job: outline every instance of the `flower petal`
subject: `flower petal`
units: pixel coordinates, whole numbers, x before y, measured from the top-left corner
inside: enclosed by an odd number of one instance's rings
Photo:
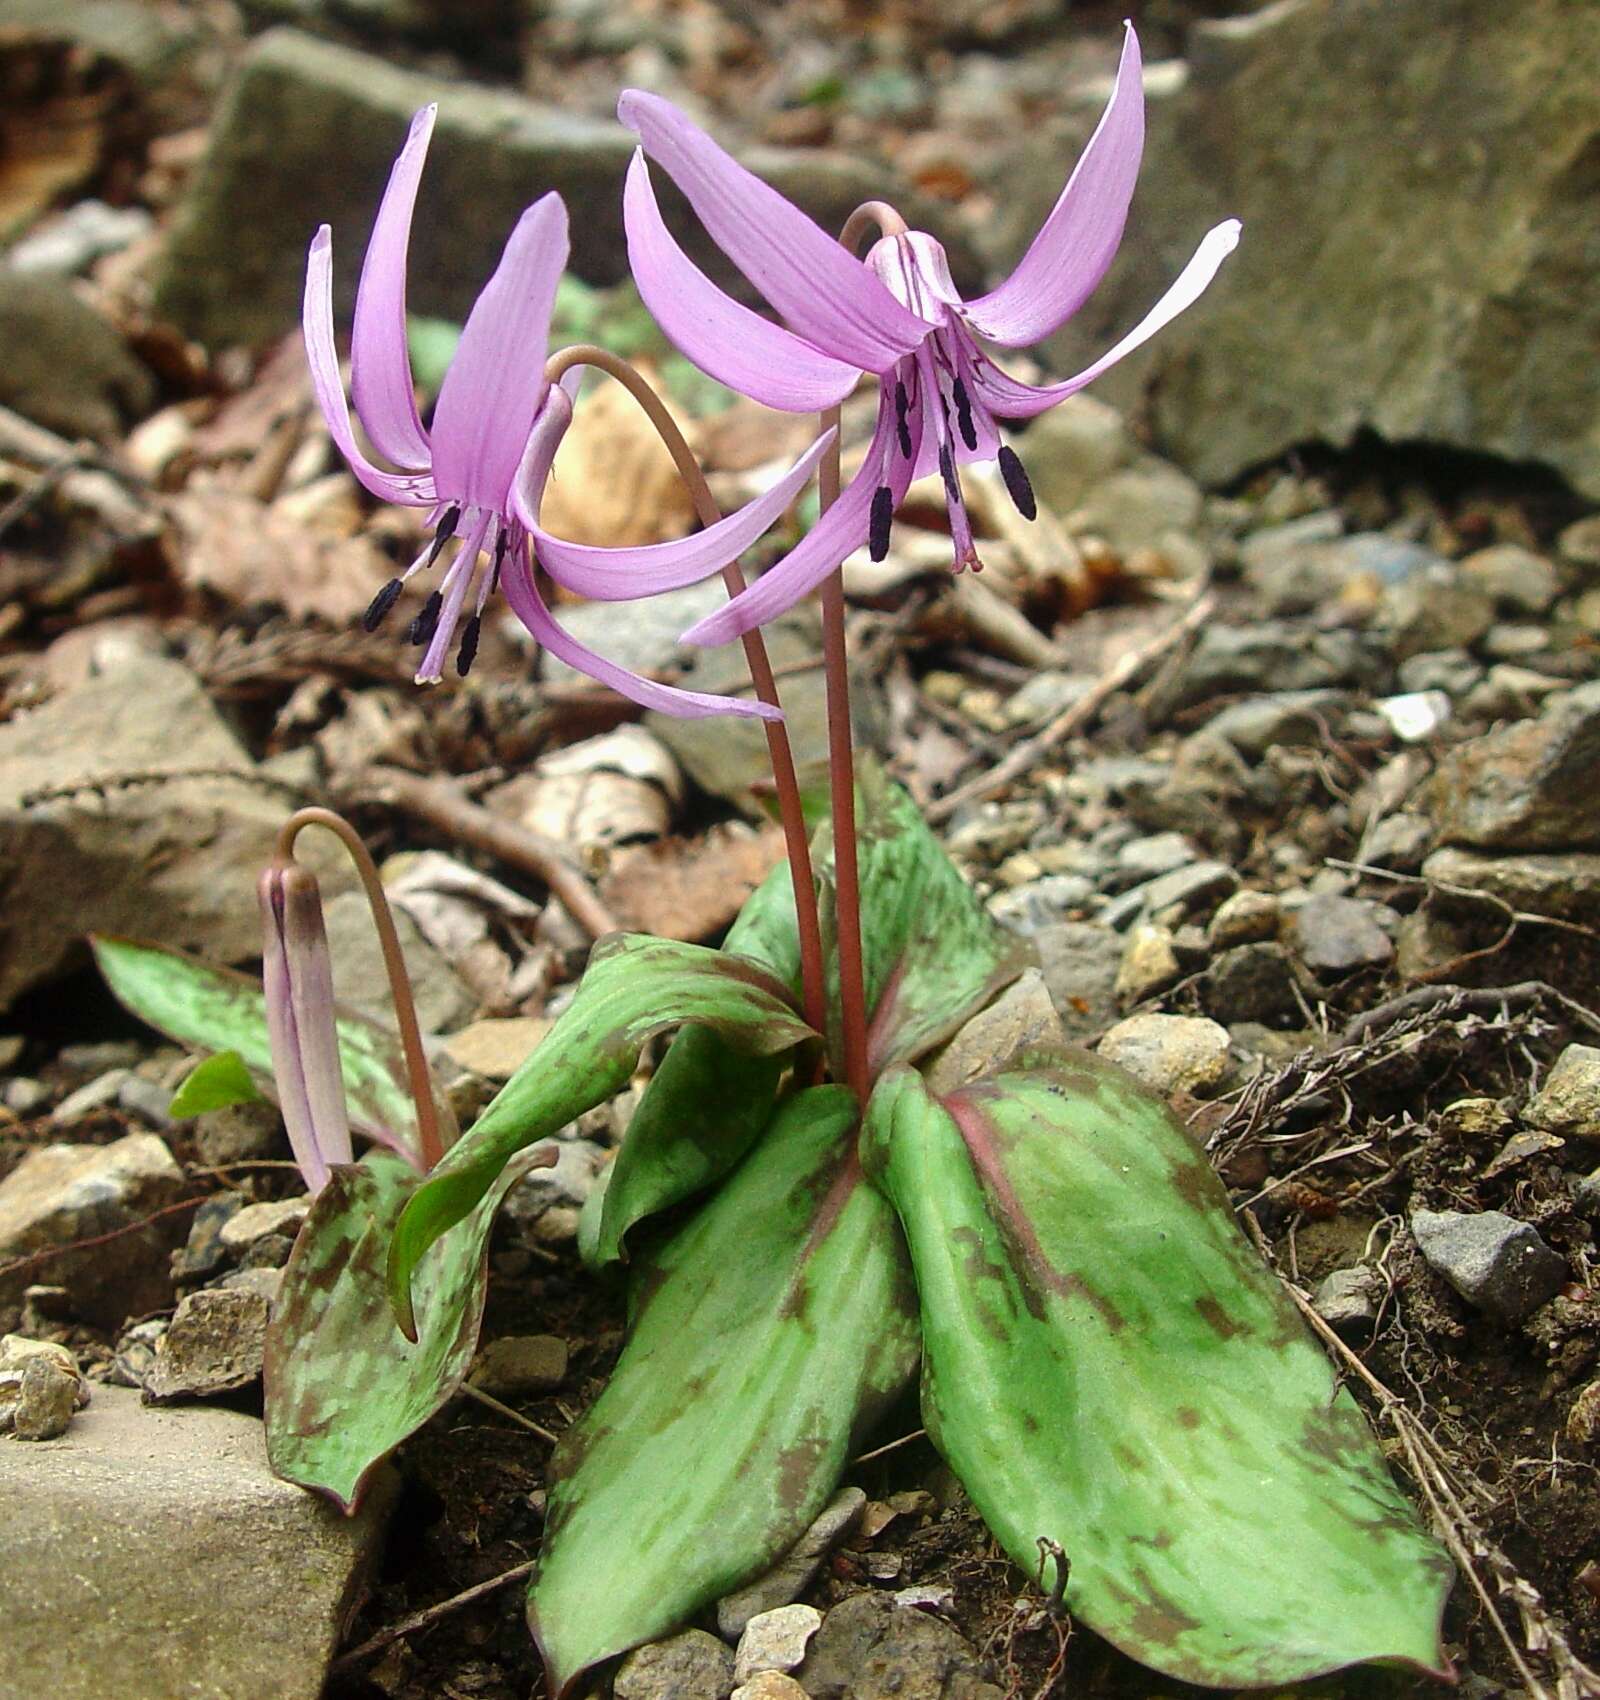
[[[694,535],[662,543],[629,548],[589,546],[557,538],[525,519],[535,539],[537,557],[551,578],[568,590],[592,600],[623,601],[683,588],[719,571],[763,535],[791,504],[837,436],[832,429],[817,440],[797,463],[767,490],[740,509]]]
[[[429,473],[389,473],[371,464],[356,442],[347,405],[335,341],[332,299],[331,229],[325,225],[318,230],[309,250],[303,308],[303,332],[314,393],[330,434],[357,480],[379,499],[404,505],[432,507],[437,501],[433,478]]]
[[[630,167],[625,188],[624,207],[630,265],[642,299],[670,341],[694,363],[717,380],[767,406],[794,412],[816,412],[838,404],[855,387],[860,369],[835,359],[723,293],[687,256],[662,221],[643,153],[637,152]]]
[[[440,392],[433,423],[434,471],[440,495],[463,504],[502,512],[531,427],[548,388],[544,378],[545,353],[556,288],[569,252],[566,209],[559,195],[550,192],[524,212],[508,241],[496,270],[472,308]]]
[[[688,630],[682,638],[687,643],[710,646],[725,643],[776,617],[803,599],[836,569],[852,551],[867,541],[874,499],[879,488],[887,483],[896,508],[904,496],[918,455],[902,456],[895,445],[896,428],[892,401],[886,392],[881,398],[876,429],[865,458],[854,478],[798,546],[746,591]],[[920,433],[923,423],[919,417],[912,428]]]
[[[1241,229],[1240,221],[1229,219],[1208,232],[1178,278],[1139,324],[1098,360],[1074,376],[1057,384],[1035,387],[1018,382],[987,361],[978,370],[974,381],[985,403],[1000,417],[1017,418],[1036,416],[1086,386],[1174,319],[1203,294],[1227,255],[1237,246]]]
[[[826,354],[879,374],[918,345],[932,327],[900,304],[865,266],[787,199],[737,163],[669,102],[648,93],[629,89],[619,100],[618,114],[683,191],[713,239],[794,330]]]
[[[782,719],[781,711],[763,703],[676,689],[641,677],[587,649],[557,624],[536,587],[526,554],[506,563],[501,583],[509,604],[535,640],[561,661],[646,708],[685,718],[719,716]]]
[[[964,317],[979,334],[1006,346],[1026,346],[1042,339],[1077,311],[1102,279],[1120,243],[1138,173],[1144,141],[1144,108],[1141,58],[1136,33],[1128,24],[1112,95],[1096,129],[1050,214],[1012,274],[995,290],[965,306]]]
[[[356,412],[376,449],[399,466],[421,469],[430,465],[430,446],[416,409],[406,330],[406,279],[408,243],[417,192],[437,109],[431,104],[415,114],[407,140],[392,169],[367,248],[355,305],[352,333],[352,394]]]

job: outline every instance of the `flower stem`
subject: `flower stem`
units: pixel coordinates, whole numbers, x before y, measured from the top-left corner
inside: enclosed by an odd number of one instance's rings
[[[763,721],[794,892],[802,976],[802,1011],[807,1022],[819,1033],[825,1032],[826,1000],[823,952],[816,892],[796,769],[787,730],[783,721]],[[602,370],[622,384],[640,405],[672,457],[702,525],[714,525],[722,516],[700,467],[667,407],[649,384],[627,361],[595,345],[576,345],[557,352],[546,365],[546,379],[553,384],[573,366],[586,365]],[[743,634],[742,643],[757,698],[773,707],[781,707],[775,676],[759,629]],[[731,598],[743,592],[747,583],[736,562],[722,568],[722,578]]]
[[[395,924],[377,868],[361,837],[350,823],[330,809],[314,806],[299,810],[282,826],[274,852],[279,862],[292,862],[294,841],[305,826],[320,825],[336,834],[349,852],[363,884],[382,951],[404,1055],[408,1082],[416,1113],[420,1155],[425,1169],[431,1171],[444,1154],[433,1092],[432,1077],[426,1059],[409,978]]]

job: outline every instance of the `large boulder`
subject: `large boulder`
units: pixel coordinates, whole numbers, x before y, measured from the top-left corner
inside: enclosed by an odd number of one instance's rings
[[[441,108],[418,204],[409,293],[411,310],[461,321],[490,274],[519,213],[547,190],[560,191],[571,214],[572,270],[591,283],[613,283],[627,275],[620,186],[636,140],[620,123],[569,113],[487,85],[449,84],[292,29],[270,30],[253,45],[217,114],[207,159],[179,215],[154,279],[156,310],[207,344],[262,343],[282,335],[298,320],[307,245],[324,221],[335,229],[335,305],[344,316],[352,309],[361,260],[384,183],[414,111],[436,99]],[[886,192],[883,174],[868,161],[828,152],[752,148],[744,160],[832,229],[863,201]],[[682,202],[658,173],[668,216],[687,239],[694,227]],[[960,276],[975,273],[970,249],[956,239],[951,257]],[[714,252],[702,240],[690,248],[715,269]],[[911,196],[914,216],[939,219]]]
[[[1204,300],[1098,384],[1097,394],[1125,406],[1144,399],[1158,443],[1204,480],[1223,480],[1303,439],[1348,443],[1360,429],[1550,463],[1586,492],[1600,496],[1600,399],[1592,380],[1600,323],[1593,257],[1600,244],[1600,203],[1592,193],[1600,147],[1600,39],[1592,6],[1542,0],[1281,0],[1253,15],[1195,26],[1187,71],[1168,64],[1146,72],[1151,114],[1144,168],[1123,250],[1106,283],[1049,349],[1053,364],[1068,370],[1103,350],[1144,314],[1212,223],[1233,214],[1244,220],[1243,241]],[[1104,99],[1104,88],[1084,90],[1081,107],[1030,145],[1006,189],[1013,208],[993,258],[1014,260],[1050,206]]]

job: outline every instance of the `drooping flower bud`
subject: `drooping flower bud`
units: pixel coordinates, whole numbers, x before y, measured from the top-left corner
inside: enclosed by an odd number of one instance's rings
[[[338,1045],[330,956],[317,881],[308,869],[292,861],[276,861],[265,870],[258,885],[264,927],[263,968],[270,1046],[283,1116],[295,1158],[313,1196],[326,1183],[330,1166],[354,1161]]]

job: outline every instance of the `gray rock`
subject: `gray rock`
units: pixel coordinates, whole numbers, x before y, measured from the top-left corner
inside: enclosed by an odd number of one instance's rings
[[[1516,544],[1504,543],[1479,550],[1461,560],[1456,567],[1461,577],[1491,598],[1498,608],[1508,612],[1532,615],[1543,614],[1557,598],[1561,583],[1552,562]]]
[[[282,796],[253,784],[253,763],[191,673],[173,661],[145,655],[95,677],[0,725],[0,859],[7,871],[6,948],[0,954],[0,1008],[83,960],[85,932],[129,934],[229,961],[242,961],[260,952],[260,919],[253,892],[285,814]],[[333,893],[353,882],[335,847],[316,844],[308,834],[304,858]],[[202,770],[208,777],[163,779]],[[37,797],[78,785],[69,795]]]
[[[1217,955],[1201,980],[1202,1004],[1212,1016],[1223,1023],[1253,1022],[1280,1027],[1301,1013],[1293,969],[1284,947],[1271,941],[1238,945]]]
[[[1441,842],[1481,849],[1553,850],[1600,849],[1600,788],[1592,780],[1600,765],[1600,683],[1590,683],[1551,701],[1539,718],[1501,728],[1456,748],[1441,763],[1427,794]]]
[[[1312,1296],[1312,1304],[1318,1315],[1337,1332],[1355,1332],[1370,1326],[1377,1318],[1377,1282],[1372,1270],[1360,1265],[1333,1271],[1319,1285]]]
[[[1063,1043],[1066,1035],[1042,971],[1031,967],[986,1008],[971,1018],[925,1067],[928,1089],[938,1095],[949,1092],[995,1067],[1021,1047],[1037,1043]]]
[[[754,1617],[792,1603],[807,1586],[825,1558],[854,1529],[866,1505],[866,1494],[854,1486],[841,1489],[791,1550],[765,1575],[717,1603],[718,1632],[728,1640],[738,1641]]]
[[[1425,878],[1493,896],[1519,910],[1583,922],[1594,915],[1600,899],[1600,853],[1590,852],[1511,854],[1495,855],[1446,846],[1427,857],[1421,865]]]
[[[155,386],[152,376],[130,353],[120,334],[106,319],[79,300],[65,279],[26,275],[0,265],[0,322],[6,326],[7,359],[0,365],[0,403],[42,426],[68,437],[109,441],[154,404]]]
[[[220,1245],[233,1258],[240,1258],[265,1237],[278,1235],[292,1237],[297,1234],[309,1211],[311,1202],[308,1196],[302,1194],[284,1200],[250,1204],[230,1215],[219,1230]]]
[[[196,1115],[191,1125],[196,1152],[201,1164],[217,1167],[288,1154],[287,1142],[277,1107],[265,1101],[228,1106]]]
[[[613,1690],[616,1700],[727,1700],[734,1686],[734,1653],[715,1636],[698,1629],[689,1629],[667,1640],[638,1647],[624,1659],[615,1676]]]
[[[1502,622],[1491,626],[1478,643],[1479,651],[1492,660],[1517,664],[1545,654],[1551,649],[1551,633],[1543,624]]]
[[[1398,661],[1414,655],[1457,649],[1470,649],[1489,629],[1493,621],[1493,602],[1485,592],[1459,580],[1452,567],[1444,564],[1416,574],[1385,592],[1374,621]]]
[[[1132,839],[1117,851],[1116,861],[1119,878],[1126,875],[1130,884],[1148,881],[1192,864],[1196,858],[1195,846],[1187,836],[1178,832],[1168,831]]]
[[[831,1608],[795,1676],[813,1700],[1001,1700],[1002,1690],[986,1679],[986,1666],[968,1642],[952,1627],[920,1609],[897,1605],[881,1595],[861,1593]]]
[[[1238,875],[1229,865],[1216,861],[1197,861],[1150,881],[1138,889],[1141,905],[1140,914],[1151,919],[1173,921],[1202,914],[1233,892],[1238,886]]]
[[[1114,989],[1124,943],[1117,931],[1091,923],[1064,922],[1040,932],[1035,939],[1045,983],[1064,1030],[1075,1038],[1098,1032],[1116,1018],[1118,1011]]]
[[[130,1074],[126,1068],[115,1068],[73,1091],[51,1113],[51,1122],[64,1126],[92,1116],[115,1105]]]
[[[1217,696],[1284,691],[1307,691],[1354,684],[1375,689],[1381,682],[1384,671],[1353,632],[1339,630],[1307,632],[1299,623],[1280,620],[1259,620],[1243,626],[1206,625],[1170,691],[1162,694],[1156,707],[1166,715]]]
[[[508,1397],[553,1391],[565,1381],[568,1367],[568,1349],[565,1340],[551,1335],[505,1336],[487,1343],[476,1355],[468,1379],[472,1384],[491,1394]]]
[[[1223,950],[1239,944],[1262,942],[1276,938],[1279,926],[1280,905],[1275,894],[1247,888],[1237,891],[1223,902],[1212,917],[1207,929],[1207,942],[1212,950]]]
[[[103,1386],[61,1442],[30,1448],[0,1447],[0,1494],[8,1513],[0,1523],[0,1572],[5,1578],[7,1631],[0,1641],[0,1693],[94,1700],[114,1691],[123,1700],[165,1700],[192,1691],[242,1700],[318,1700],[335,1643],[359,1600],[364,1564],[372,1556],[393,1496],[393,1476],[384,1473],[361,1512],[348,1519],[318,1497],[270,1475],[257,1418],[224,1409],[151,1409],[130,1390]],[[64,1626],[93,1623],[92,1637],[64,1632]]]
[[[1387,964],[1394,956],[1394,944],[1376,918],[1373,905],[1357,898],[1318,894],[1302,905],[1294,914],[1290,929],[1293,946],[1303,963],[1318,975],[1340,975]]]
[[[1562,692],[1567,684],[1567,680],[1511,663],[1501,662],[1490,666],[1483,680],[1469,691],[1459,704],[1463,715],[1489,721],[1522,719],[1534,715],[1544,700]]]
[[[1469,1214],[1458,1212],[1417,1210],[1412,1217],[1411,1228],[1425,1261],[1470,1303],[1508,1323],[1517,1323],[1554,1296],[1568,1277],[1566,1261],[1548,1245],[1533,1227],[1497,1211]]]
[[[548,1246],[570,1241],[576,1236],[579,1212],[607,1161],[607,1153],[598,1145],[586,1139],[566,1138],[559,1141],[556,1165],[534,1170],[510,1189],[502,1212],[516,1236],[526,1245]]]
[[[1484,676],[1483,666],[1464,650],[1449,649],[1411,654],[1400,661],[1396,675],[1397,681],[1405,692],[1416,694],[1441,691],[1454,700],[1465,696]]]
[[[1299,744],[1321,745],[1329,736],[1330,723],[1338,720],[1347,700],[1343,692],[1318,690],[1274,693],[1230,705],[1207,723],[1207,732],[1227,739],[1246,756],[1259,756],[1272,746]]]
[[[182,1195],[183,1173],[158,1135],[131,1134],[106,1146],[51,1145],[31,1151],[0,1184],[0,1263],[74,1245],[139,1223]],[[14,1303],[41,1273],[67,1290],[76,1315],[112,1329],[128,1316],[159,1309],[173,1301],[169,1254],[182,1233],[181,1216],[158,1221],[92,1246],[60,1251],[39,1264],[0,1275],[0,1303]]]
[[[12,1431],[17,1441],[51,1441],[65,1433],[78,1405],[81,1385],[78,1377],[45,1356],[30,1357],[22,1368],[17,1400],[12,1415]]]
[[[381,1014],[390,1007],[389,983],[381,948],[364,893],[348,890],[325,904],[325,924],[333,963],[336,994],[342,1003]],[[410,977],[419,1022],[426,1033],[447,1034],[469,1022],[480,1002],[441,951],[424,936],[409,913],[396,906],[393,917]]]
[[[735,1682],[743,1684],[762,1671],[792,1672],[804,1662],[808,1645],[821,1627],[822,1615],[816,1608],[801,1604],[789,1604],[756,1614],[749,1619],[739,1639],[735,1657]]]
[[[198,1207],[191,1219],[187,1241],[181,1249],[173,1254],[171,1267],[174,1279],[181,1282],[203,1279],[215,1273],[231,1260],[232,1254],[222,1239],[222,1230],[232,1217],[247,1207],[246,1195],[235,1192],[225,1192],[208,1199]]]
[[[1271,550],[1264,549],[1258,538],[1249,539],[1240,550],[1245,579],[1261,596],[1270,615],[1308,613],[1336,600],[1357,585],[1395,586],[1441,558],[1433,550],[1379,533],[1363,533],[1289,548],[1275,538]],[[1327,515],[1317,514],[1272,530],[1278,533],[1291,532],[1297,526],[1326,528]]]
[[[205,1399],[251,1386],[260,1379],[269,1306],[258,1293],[237,1289],[204,1289],[185,1297],[158,1345],[143,1386],[152,1400]]]
[[[1600,1140],[1600,1048],[1581,1044],[1569,1044],[1563,1051],[1540,1090],[1529,1103],[1524,1114],[1525,1119],[1536,1127],[1551,1133],[1588,1140]]]
[[[1114,988],[1118,1003],[1125,1007],[1140,1002],[1172,984],[1180,976],[1181,968],[1172,933],[1168,928],[1150,923],[1141,923],[1130,930],[1119,965]]]
[[[411,310],[462,321],[492,270],[514,222],[533,197],[554,188],[572,210],[572,268],[585,281],[610,284],[627,275],[619,190],[636,138],[621,126],[530,101],[504,88],[441,81],[285,27],[255,40],[214,118],[208,155],[174,222],[154,283],[156,311],[207,344],[262,343],[280,336],[298,320],[306,243],[319,223],[331,223],[336,235],[335,300],[341,316],[348,315],[381,191],[414,111],[438,98],[440,110],[418,208],[412,252],[428,256],[411,276]],[[897,190],[864,158],[755,149],[744,160],[830,228],[837,228],[860,201]],[[690,237],[695,225],[662,174],[659,186],[668,219],[704,263],[713,263],[714,250]],[[952,235],[949,219],[912,194],[916,222]],[[973,271],[966,243],[953,236],[957,273]]]
[[[1403,811],[1384,816],[1369,829],[1363,841],[1358,859],[1367,864],[1414,874],[1422,867],[1433,840],[1433,826],[1427,817]]]
[[[1142,1012],[1119,1022],[1105,1033],[1097,1047],[1099,1055],[1129,1070],[1151,1088],[1163,1094],[1202,1092],[1220,1083],[1228,1069],[1230,1040],[1227,1030],[1209,1018]]]
[[[1205,483],[1220,483],[1308,438],[1346,443],[1364,427],[1392,440],[1423,439],[1553,464],[1588,493],[1600,493],[1600,431],[1589,373],[1600,336],[1600,302],[1589,283],[1600,218],[1586,175],[1600,129],[1593,18],[1564,0],[1455,0],[1447,29],[1433,7],[1397,8],[1383,0],[1298,0],[1196,25],[1189,38],[1189,71],[1167,98],[1152,98],[1140,206],[1112,275],[1049,347],[1061,372],[1076,370],[1136,322],[1180,268],[1201,232],[1229,213],[1244,220],[1243,242],[1203,301],[1099,381],[1103,399],[1130,409],[1145,397],[1156,443]],[[1089,89],[1063,121],[1041,128],[1006,175],[1007,219],[996,263],[1014,262],[1059,192],[1062,171],[1094,124],[1104,91]],[[1483,76],[1461,76],[1458,44],[1469,40]]]
[[[1093,884],[1087,877],[1070,872],[1046,876],[992,897],[986,906],[994,919],[1009,930],[1029,938],[1062,921],[1071,910],[1080,908],[1093,894]]]

